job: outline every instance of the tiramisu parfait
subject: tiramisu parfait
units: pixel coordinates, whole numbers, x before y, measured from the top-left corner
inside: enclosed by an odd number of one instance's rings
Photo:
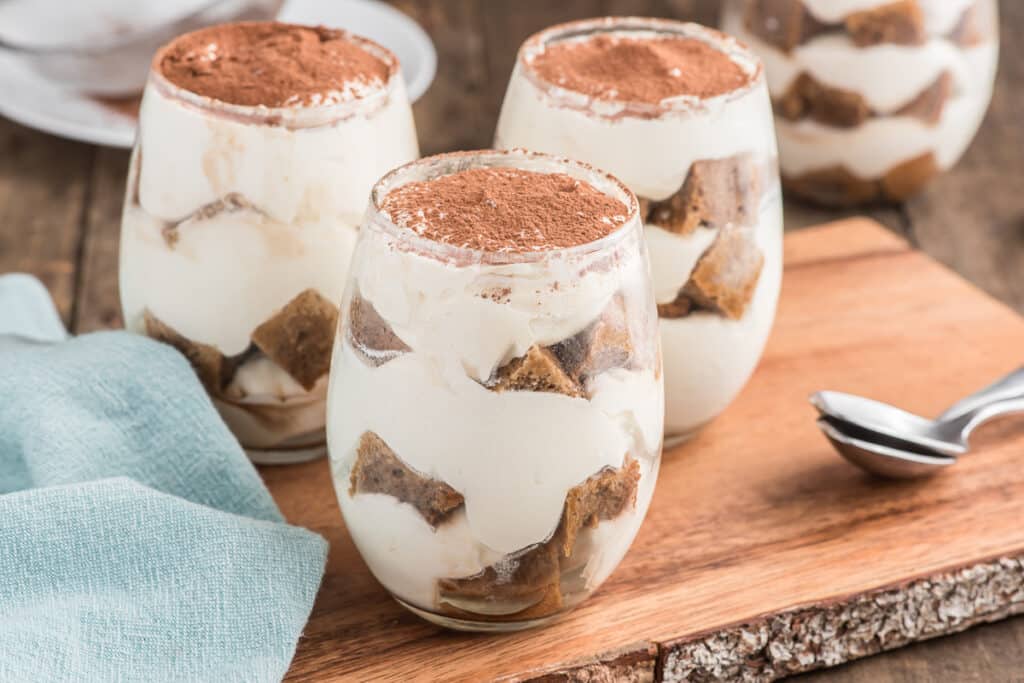
[[[403,605],[430,620],[456,629],[511,630],[543,623],[576,605],[604,581],[625,554],[640,525],[653,492],[661,450],[663,391],[655,311],[636,200],[621,183],[582,164],[530,153],[486,151],[445,155],[416,162],[390,173],[375,187],[372,206],[361,230],[342,307],[329,393],[328,436],[335,487],[349,532],[375,576]]]
[[[675,441],[687,436],[721,412],[747,381],[761,354],[773,320],[780,285],[782,220],[770,102],[759,59],[730,37],[699,25],[643,18],[607,18],[559,25],[529,38],[522,47],[506,95],[496,136],[496,146],[523,147],[577,158],[614,173],[638,195],[650,253],[664,355],[666,390],[666,435]]]
[[[396,58],[379,45],[341,31],[275,23],[240,23],[212,27],[179,37],[156,54],[143,98],[138,136],[132,159],[122,225],[120,287],[126,327],[176,346],[188,357],[230,427],[256,462],[287,462],[323,455],[327,374],[340,301],[359,222],[374,182],[387,170],[419,156],[412,117]]]
[[[918,191],[933,175],[954,165],[979,127],[991,96],[997,60],[998,42],[995,0],[729,0],[724,13],[724,29],[746,41],[764,60],[776,115],[783,182],[788,192],[825,204],[848,205],[877,201],[899,201]]]

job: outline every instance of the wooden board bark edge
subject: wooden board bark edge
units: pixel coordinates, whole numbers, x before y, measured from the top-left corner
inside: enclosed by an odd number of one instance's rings
[[[632,683],[702,681],[724,680],[761,683],[827,667],[831,667],[924,640],[958,633],[976,625],[1001,620],[1024,612],[1024,555],[1013,557],[1002,557],[840,599],[792,609],[675,641],[638,644],[609,653],[502,680],[553,683],[579,683],[597,681],[625,681]]]
[[[830,667],[923,640],[958,633],[978,624],[987,623],[1024,613],[1024,555],[994,559],[831,602],[802,607],[661,646],[659,661],[662,681],[722,680],[760,682],[773,680],[819,668]]]

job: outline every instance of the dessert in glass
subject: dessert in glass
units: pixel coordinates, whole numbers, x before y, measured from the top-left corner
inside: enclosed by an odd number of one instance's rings
[[[931,178],[955,164],[977,131],[991,98],[997,62],[998,38],[996,0],[729,0],[724,7],[723,28],[746,42],[763,59],[775,108],[783,184],[788,193],[825,205],[844,205],[903,200],[920,190]]]
[[[334,484],[348,530],[372,573],[401,604],[434,623],[463,630],[506,631],[547,623],[583,600],[607,578],[632,543],[651,500],[661,453],[663,390],[655,311],[636,199],[620,182],[581,163],[525,152],[484,151],[448,154],[413,162],[384,177],[375,187],[351,265],[334,352],[328,404],[328,440]]]
[[[226,422],[254,461],[262,463],[294,462],[324,455],[327,376],[340,301],[360,219],[374,183],[385,171],[419,156],[411,112],[396,58],[381,46],[343,31],[267,22],[220,25],[181,36],[156,53],[142,102],[138,136],[131,161],[121,234],[120,292],[126,328],[174,345],[189,359]]]
[[[746,383],[760,358],[774,318],[782,272],[782,215],[771,107],[759,60],[737,41],[715,30],[694,24],[643,18],[604,18],[555,26],[530,37],[521,48],[504,101],[496,136],[496,147],[522,147],[579,159],[615,174],[639,196],[660,321],[666,388],[665,438],[673,443],[687,438],[725,409]]]

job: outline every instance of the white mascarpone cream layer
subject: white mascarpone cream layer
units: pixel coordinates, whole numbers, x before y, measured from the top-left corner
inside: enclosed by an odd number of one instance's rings
[[[335,369],[345,379],[330,390],[328,420],[331,443],[356,445],[362,432],[372,431],[379,435],[405,463],[419,472],[448,483],[465,497],[466,519],[473,539],[490,549],[508,554],[549,538],[559,522],[568,490],[606,467],[620,468],[633,445],[631,435],[620,426],[617,414],[609,414],[584,399],[548,392],[492,392],[466,376],[441,378],[429,354],[407,353],[377,368],[367,367],[345,343],[335,358]],[[651,400],[637,407],[649,433],[660,429],[660,417]],[[656,394],[658,385],[651,371],[645,380],[651,394]],[[335,452],[334,456],[352,460],[354,453]]]
[[[665,433],[669,435],[686,434],[710,421],[727,407],[746,383],[760,358],[772,326],[782,279],[782,212],[780,194],[775,192],[765,198],[754,233],[764,256],[764,264],[753,296],[743,317],[735,321],[709,312],[696,312],[681,318],[660,320],[666,389]]]
[[[333,458],[351,464],[358,439],[365,430],[376,432],[405,463],[423,474],[445,481],[465,496],[466,521],[472,541],[504,555],[547,540],[557,527],[568,490],[606,467],[621,467],[627,454],[656,456],[662,427],[661,379],[653,369],[609,372],[591,382],[592,401],[549,392],[491,391],[481,384],[497,366],[537,344],[550,344],[572,336],[599,316],[616,292],[643,292],[645,263],[635,249],[609,269],[576,262],[519,265],[513,278],[505,268],[460,267],[393,248],[382,234],[367,234],[362,241],[354,281],[361,295],[371,303],[412,350],[378,367],[369,367],[355,355],[348,343],[336,344],[332,372],[345,380],[330,383],[327,425]],[[498,286],[512,290],[499,302],[479,295]],[[654,315],[646,310],[627,315]]]
[[[693,232],[683,237],[652,224],[647,224],[645,228],[645,234],[649,249],[656,302],[660,304],[670,303],[676,299],[680,290],[687,282],[698,260],[718,235],[718,230],[713,228],[699,227]]]
[[[386,239],[375,233],[362,241],[360,248],[373,254],[360,253],[352,262],[361,268],[355,275],[361,295],[370,301],[408,347],[452,361],[443,369],[485,382],[499,365],[524,354],[532,344],[549,345],[570,337],[598,318],[620,289],[643,292],[645,274],[641,256],[620,250],[617,262],[602,265],[603,255],[585,260],[551,258],[544,263],[457,267],[410,252],[389,248]]]
[[[260,214],[242,210],[179,226],[177,241],[169,248],[162,233],[164,223],[131,205],[125,211],[122,228],[120,263],[120,292],[127,327],[140,331],[145,309],[192,341],[212,345],[228,356],[242,353],[249,347],[251,333],[302,291],[313,287],[331,302],[341,301],[347,266],[357,234],[352,228],[327,219],[289,225],[278,223]]]
[[[384,494],[361,494],[351,497],[343,492],[339,497],[348,530],[375,577],[390,591],[401,599],[428,609],[434,608],[437,595],[437,581],[442,578],[471,576],[505,559],[505,555],[488,548],[475,539],[464,510],[457,511],[437,529],[432,528],[412,506]],[[652,497],[658,468],[657,461],[640,461],[641,474],[635,507],[612,520],[601,522],[595,529],[583,529],[578,537],[576,557],[590,557],[583,571],[588,591],[600,585],[621,561],[640,527]],[[348,473],[334,460],[331,468],[340,492],[345,490]]]
[[[741,16],[735,13],[727,13],[724,22],[725,30],[738,36],[758,52],[764,62],[772,97],[782,97],[800,74],[807,73],[823,84],[860,94],[874,111],[885,113],[896,111],[910,102],[948,70],[953,76],[954,92],[976,89],[973,79],[978,77],[970,53],[982,48],[963,49],[945,39],[934,38],[919,46],[885,44],[858,48],[846,34],[828,34],[817,37],[788,54],[766,43],[746,31]],[[990,51],[994,51],[991,45],[985,45]]]
[[[780,142],[780,165],[784,174],[795,176],[840,164],[860,178],[878,178],[899,163],[933,151],[940,168],[949,168],[959,159],[977,130],[986,111],[991,96],[997,58],[997,45],[986,44],[962,51],[963,58],[970,75],[963,83],[967,89],[947,101],[937,126],[912,117],[900,116],[871,118],[855,128],[839,129],[808,120],[793,122],[779,118],[776,123]]]
[[[680,189],[693,162],[701,159],[722,158],[749,151],[759,158],[773,158],[776,152],[769,97],[763,85],[756,85],[736,96],[727,95],[706,100],[691,110],[670,112],[656,118],[598,116],[554,99],[525,76],[521,65],[517,63],[505,97],[495,141],[496,147],[521,147],[581,160],[614,174],[639,196],[658,201],[668,198]]]
[[[412,118],[399,77],[386,103],[373,111],[307,128],[249,124],[207,113],[166,96],[150,84],[142,108],[139,146],[132,164],[138,164],[140,207],[127,205],[123,222],[120,279],[122,302],[128,327],[139,330],[145,308],[189,339],[214,346],[230,357],[247,349],[252,331],[302,291],[312,287],[333,302],[340,301],[359,221],[374,181],[391,167],[414,159],[418,153]],[[240,194],[249,205],[202,219],[189,219],[177,227],[176,243],[169,247],[162,233],[166,222],[177,222],[231,193]],[[306,119],[317,110],[297,109]]]
[[[926,31],[931,35],[943,35],[949,33],[956,25],[963,13],[978,0],[917,0],[924,16]],[[803,4],[814,17],[823,23],[832,24],[840,23],[848,16],[856,12],[875,9],[891,4],[893,0],[802,0]]]
[[[414,125],[401,78],[396,78],[384,102],[364,112],[331,121],[331,108],[325,108],[323,124],[293,129],[283,125],[256,125],[209,113],[162,94],[153,84],[148,85],[140,114],[139,145],[142,149],[139,194],[143,208],[155,217],[170,221],[181,220],[203,206],[232,193],[239,193],[272,219],[284,223],[322,219],[341,220],[355,228],[366,205],[370,188],[383,173],[418,156]],[[295,115],[309,118],[311,110],[298,108]]]

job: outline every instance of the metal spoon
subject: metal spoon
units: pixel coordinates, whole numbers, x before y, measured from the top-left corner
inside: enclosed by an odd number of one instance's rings
[[[982,389],[950,406],[937,419],[946,420],[956,417],[990,402],[1015,398],[1024,396],[1024,367],[1021,367]]]
[[[956,403],[935,420],[930,420],[878,401],[842,392],[822,391],[811,396],[810,401],[822,415],[831,417],[848,424],[855,424],[867,431],[887,437],[899,439],[915,445],[914,450],[934,451],[954,456],[966,453],[968,448],[966,438],[970,431],[963,432],[968,423],[961,419],[992,403],[1024,398],[1024,368],[1020,368],[994,383]],[[970,429],[978,425],[971,424]]]
[[[868,472],[888,478],[907,479],[930,475],[938,472],[940,468],[955,464],[956,457],[934,453],[921,453],[904,449],[905,442],[894,440],[889,443],[884,435],[865,433],[856,426],[828,417],[821,417],[816,423],[841,456],[853,464]]]
[[[1024,398],[1013,398],[984,404],[948,420],[931,421],[898,409],[898,419],[926,432],[909,432],[898,435],[866,428],[862,423],[849,421],[825,413],[818,421],[818,425],[843,457],[863,469],[885,477],[910,478],[933,473],[939,468],[954,464],[957,458],[951,451],[966,452],[968,438],[974,429],[995,417],[1024,411]],[[921,444],[942,443],[946,450],[938,451]],[[821,404],[816,394],[811,401],[817,406]],[[874,411],[885,405],[872,402]]]

